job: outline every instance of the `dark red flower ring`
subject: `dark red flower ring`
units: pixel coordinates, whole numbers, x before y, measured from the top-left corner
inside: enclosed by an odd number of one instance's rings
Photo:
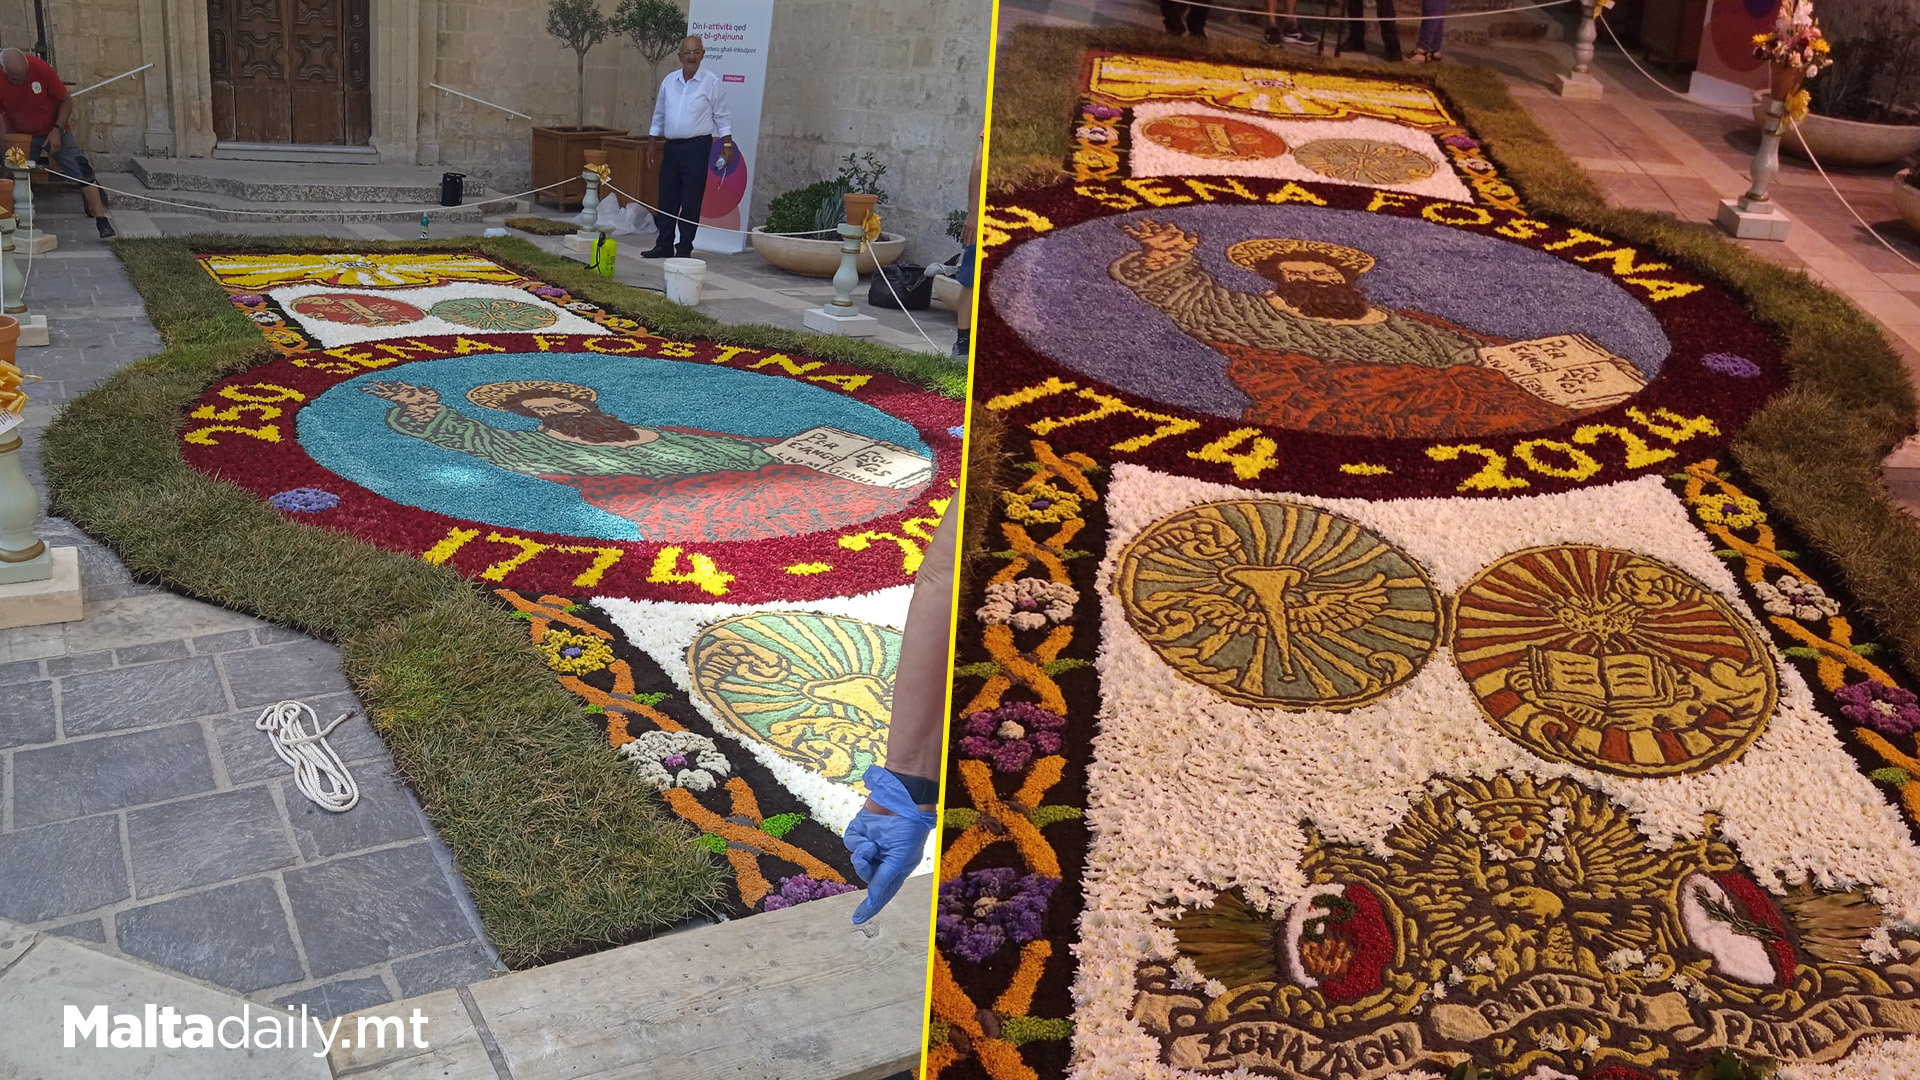
[[[488,585],[577,596],[605,595],[689,602],[758,603],[842,596],[911,583],[922,552],[956,484],[961,459],[963,404],[876,372],[769,351],[653,337],[499,334],[482,336],[409,338],[287,356],[246,370],[208,388],[183,421],[181,451],[194,468],[253,492],[296,521],[345,532],[376,546],[441,563]],[[916,492],[858,483],[792,464],[656,479],[617,477],[571,478],[581,500],[637,522],[641,536],[677,528],[686,536],[756,533],[765,538],[629,541],[496,525],[394,501],[320,464],[299,442],[300,414],[330,388],[374,371],[406,383],[408,364],[499,352],[647,358],[710,371],[720,365],[756,378],[788,380],[862,403],[912,426],[934,458],[934,478]],[[763,517],[777,511],[788,521],[832,524],[781,536]],[[527,377],[503,366],[501,381]],[[707,505],[717,506],[712,522],[700,520]],[[661,430],[710,434],[692,426]],[[813,426],[798,408],[797,427]]]
[[[1070,183],[1001,195],[987,209],[976,393],[985,406],[1057,447],[1207,480],[1266,490],[1363,497],[1535,495],[1665,473],[1718,451],[1786,381],[1778,344],[1730,294],[1663,258],[1542,216],[1373,189],[1242,177],[1164,177]],[[1225,417],[1170,404],[1088,377],[1032,347],[996,310],[995,276],[1018,249],[1084,222],[1143,210],[1172,222],[1181,208],[1197,206],[1279,206],[1353,211],[1420,221],[1542,251],[1593,275],[1594,288],[1621,290],[1649,312],[1671,346],[1657,374],[1630,398],[1569,418],[1563,408],[1543,422],[1537,414],[1508,430],[1437,437],[1378,437],[1279,426],[1256,415]],[[1244,351],[1229,358],[1233,374],[1279,380],[1274,399],[1286,411],[1299,400],[1337,421],[1341,401],[1383,400],[1376,385],[1346,398],[1341,380],[1378,382],[1380,364],[1326,365],[1305,357]],[[1488,368],[1469,364],[1419,386],[1409,365],[1392,393],[1444,423],[1449,409],[1492,390],[1537,408],[1543,403]],[[1111,313],[1117,339],[1144,320],[1162,318],[1142,301],[1136,309]],[[1049,274],[1106,277],[1107,268],[1049,266]],[[1504,302],[1526,306],[1523,294]]]

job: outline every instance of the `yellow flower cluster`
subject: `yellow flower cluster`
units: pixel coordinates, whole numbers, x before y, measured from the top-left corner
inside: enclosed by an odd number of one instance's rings
[[[549,667],[562,673],[580,675],[602,670],[614,661],[612,648],[603,640],[595,636],[550,629],[537,644],[537,648],[546,656]]]

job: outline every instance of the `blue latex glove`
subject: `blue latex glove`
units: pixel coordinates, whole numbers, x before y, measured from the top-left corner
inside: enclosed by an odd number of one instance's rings
[[[863,778],[871,801],[893,812],[889,815],[876,813],[863,807],[846,828],[843,840],[857,874],[868,886],[868,893],[851,918],[854,924],[866,923],[891,900],[923,856],[927,837],[937,823],[937,814],[920,810],[898,778],[880,766],[870,766]]]

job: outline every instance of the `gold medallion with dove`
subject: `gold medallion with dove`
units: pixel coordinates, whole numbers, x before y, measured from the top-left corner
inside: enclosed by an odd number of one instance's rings
[[[1130,624],[1169,667],[1231,701],[1260,708],[1349,709],[1375,699],[1407,681],[1427,660],[1441,635],[1445,608],[1422,570],[1406,553],[1353,520],[1307,505],[1277,500],[1234,500],[1196,506],[1161,519],[1142,531],[1121,554],[1113,584]]]
[[[900,631],[851,618],[807,612],[757,612],[729,618],[704,628],[687,652],[694,691],[739,738],[768,746],[783,757],[824,778],[864,793],[863,776],[870,765],[884,765],[893,681],[899,658]]]

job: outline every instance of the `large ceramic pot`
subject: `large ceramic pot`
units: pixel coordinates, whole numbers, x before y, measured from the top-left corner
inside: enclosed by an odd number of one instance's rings
[[[821,240],[769,234],[760,226],[751,231],[752,247],[763,259],[778,268],[800,276],[831,278],[839,268],[841,256],[841,240]],[[858,256],[857,267],[860,274],[868,274],[899,259],[904,252],[906,242],[903,236],[884,232]]]
[[[1920,125],[1877,124],[1846,120],[1809,113],[1798,125],[1797,135],[1793,125],[1784,124],[1780,149],[1804,160],[1811,154],[1824,167],[1867,168],[1887,165],[1920,151]],[[1770,99],[1766,91],[1755,94],[1754,117],[1763,128]]]
[[[1920,190],[1908,182],[1915,170],[1907,169],[1897,173],[1893,179],[1893,203],[1897,213],[1907,225],[1916,235],[1920,235]]]

